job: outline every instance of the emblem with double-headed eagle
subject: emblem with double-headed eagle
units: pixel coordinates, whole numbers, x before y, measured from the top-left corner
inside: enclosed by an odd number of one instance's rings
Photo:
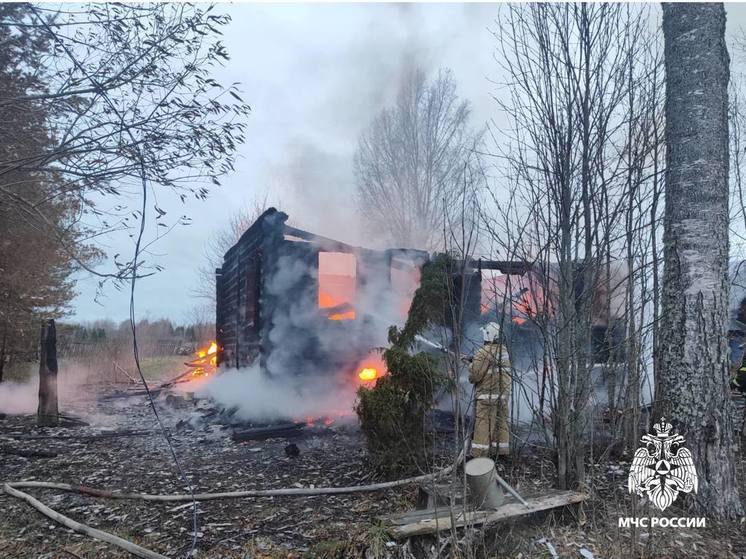
[[[657,435],[646,434],[640,440],[646,445],[636,450],[632,463],[628,480],[628,491],[642,496],[647,495],[653,504],[662,511],[672,504],[680,492],[698,492],[698,478],[690,450],[682,446],[685,441],[683,436],[671,432],[673,426],[662,417],[660,422],[653,425]]]

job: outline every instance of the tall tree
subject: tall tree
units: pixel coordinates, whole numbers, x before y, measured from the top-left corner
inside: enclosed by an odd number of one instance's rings
[[[242,207],[232,215],[225,226],[211,235],[205,244],[202,262],[197,270],[198,278],[198,284],[191,293],[195,296],[204,299],[210,304],[209,316],[200,317],[195,323],[199,323],[204,319],[211,317],[209,321],[214,323],[214,317],[216,298],[216,291],[215,270],[222,265],[224,255],[240,238],[243,234],[259,217],[269,207],[267,196],[262,199],[257,199],[253,204]],[[194,319],[198,317],[190,317]]]
[[[719,517],[736,517],[742,513],[735,477],[733,437],[734,425],[730,407],[727,332],[729,282],[728,277],[729,238],[728,233],[728,100],[729,58],[724,38],[726,17],[723,4],[680,3],[663,5],[663,28],[665,43],[667,168],[666,172],[662,320],[658,354],[660,376],[656,398],[658,414],[664,414],[685,437],[687,446],[692,451],[699,476],[699,489],[692,508]]]
[[[611,360],[610,351],[619,330],[627,329],[630,340],[639,335],[634,322],[619,309],[618,297],[628,283],[630,302],[641,292],[632,283],[639,279],[629,273],[642,263],[631,261],[627,270],[618,263],[636,248],[624,231],[641,231],[639,210],[649,190],[645,177],[651,175],[651,124],[655,117],[655,65],[645,10],[612,3],[529,3],[506,5],[499,18],[497,59],[507,78],[507,86],[497,98],[510,126],[495,132],[505,143],[499,146],[499,159],[514,186],[507,193],[492,188],[495,216],[485,215],[486,228],[497,251],[495,259],[523,259],[533,263],[535,273],[526,280],[536,307],[532,319],[544,344],[534,364],[540,375],[537,417],[551,416],[557,455],[558,486],[569,487],[584,483],[588,433],[594,428],[593,398],[599,363],[607,384],[609,406],[617,406],[628,382],[627,408],[639,407],[638,351],[629,351],[628,374]],[[593,351],[606,345],[609,351]]]
[[[442,245],[444,225],[453,217],[465,184],[473,185],[477,173],[465,173],[465,167],[474,166],[472,158],[475,138],[468,128],[470,109],[468,102],[459,99],[456,93],[456,82],[449,70],[441,70],[433,81],[428,83],[424,72],[418,69],[411,72],[402,83],[395,105],[382,111],[360,138],[355,158],[359,212],[370,232],[379,235],[395,245],[404,247],[433,248]]]
[[[21,153],[9,152],[0,156],[0,195],[22,215],[33,216],[46,226],[46,233],[71,252],[71,244],[64,239],[64,228],[45,219],[36,202],[24,192],[14,192],[8,185],[8,177],[18,172],[57,177],[56,194],[74,196],[80,205],[81,218],[95,224],[99,232],[137,231],[145,210],[150,210],[160,226],[179,222],[156,205],[152,208],[141,204],[147,193],[168,187],[182,197],[204,198],[211,184],[217,184],[222,175],[232,169],[236,147],[242,140],[248,106],[241,99],[235,84],[224,87],[212,77],[214,69],[230,58],[220,40],[221,30],[230,20],[229,16],[212,13],[212,8],[192,5],[91,3],[82,8],[21,3],[0,12],[0,26],[12,45],[24,37],[25,44],[41,43],[46,49],[17,48],[20,75],[26,79],[21,89],[0,97],[0,108],[23,114],[41,110],[50,137]],[[113,258],[119,268],[108,275],[115,278],[128,278],[136,267],[142,274],[147,265]]]
[[[96,253],[87,244],[105,234],[119,232],[139,239],[149,215],[158,226],[150,228],[140,248],[146,248],[168,228],[184,221],[183,216],[168,216],[156,203],[144,204],[147,196],[154,200],[165,189],[173,189],[183,200],[188,196],[205,197],[209,187],[232,168],[235,151],[242,139],[248,107],[241,99],[235,84],[224,87],[212,77],[215,69],[229,58],[220,40],[221,30],[231,18],[213,12],[211,7],[186,5],[102,3],[73,7],[20,3],[0,6],[0,210],[0,353],[13,353],[13,348],[37,338],[38,318],[58,317],[74,294],[71,273],[83,268],[102,277],[121,281],[159,269],[157,263],[144,261],[148,252],[140,249],[137,264],[131,256],[113,255],[114,268],[104,272],[91,266]]]
[[[55,172],[17,168],[0,171],[0,382],[5,359],[36,351],[38,340],[38,319],[59,317],[74,293],[70,275],[78,262],[90,263],[95,254],[84,240],[88,232],[80,222],[81,200],[71,192],[61,187],[61,176]],[[52,39],[43,32],[29,30],[22,25],[28,14],[28,7],[18,4],[3,4],[0,11],[0,42],[0,100],[20,99],[41,87],[43,72],[38,69],[52,48]],[[25,160],[51,149],[54,144],[49,107],[39,100],[30,100],[22,105],[0,102],[0,162]]]

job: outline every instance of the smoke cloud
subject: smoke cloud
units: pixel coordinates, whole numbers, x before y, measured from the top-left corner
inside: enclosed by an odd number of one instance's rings
[[[322,251],[316,255],[315,248],[298,242],[267,261],[260,305],[268,330],[264,332],[262,363],[245,369],[223,371],[209,380],[202,393],[227,408],[238,408],[238,416],[247,420],[297,419],[309,416],[321,417],[351,415],[357,389],[363,384],[358,373],[364,368],[375,368],[381,375],[386,370],[378,348],[386,345],[389,326],[403,324],[420,274],[414,263],[402,264],[396,256],[397,265],[390,268],[384,254],[363,252],[356,255]]]
[[[39,383],[38,376],[32,371],[39,366],[35,364],[29,364],[29,368],[32,369],[29,380],[23,382],[5,381],[0,384],[0,412],[12,415],[32,414],[37,412]],[[83,390],[83,386],[89,382],[89,371],[85,370],[77,365],[61,361],[57,380],[58,386],[58,399],[61,412],[64,406],[80,399]]]
[[[38,382],[16,383],[12,382],[4,382],[0,384],[0,412],[13,415],[18,414],[26,414],[35,412],[38,404]]]
[[[470,101],[474,110],[474,125],[478,129],[492,116],[494,105],[487,77],[493,67],[493,38],[487,29],[498,12],[495,6],[464,5],[442,6],[393,5],[369,5],[340,10],[339,6],[323,7],[304,14],[299,20],[316,28],[319,37],[329,36],[334,38],[294,52],[282,77],[282,89],[288,91],[303,90],[302,99],[274,95],[270,98],[253,100],[256,106],[272,106],[287,103],[273,120],[274,130],[264,123],[274,112],[258,113],[251,117],[276,140],[257,166],[263,176],[261,183],[271,185],[297,226],[346,242],[376,248],[383,246],[385,235],[378,237],[360,229],[360,211],[357,206],[353,159],[359,136],[382,110],[394,103],[401,84],[414,69],[422,69],[430,78],[441,68],[452,68],[459,85],[459,96]],[[272,33],[290,33],[287,19]],[[252,90],[255,95],[266,89],[266,80]],[[268,32],[265,27],[250,34],[255,37]],[[313,68],[314,77],[307,77],[308,68]]]
[[[220,5],[233,18],[222,39],[232,59],[216,71],[216,80],[226,83],[240,82],[244,97],[254,110],[247,120],[246,144],[241,146],[235,172],[225,177],[206,201],[183,200],[166,190],[159,192],[159,205],[172,217],[186,213],[194,219],[189,227],[178,227],[157,242],[158,264],[165,269],[142,282],[138,297],[138,314],[182,319],[190,292],[199,281],[195,256],[213,232],[221,230],[238,207],[250,205],[268,190],[270,202],[279,201],[296,226],[346,242],[371,247],[381,246],[376,240],[359,234],[352,160],[359,135],[382,109],[393,104],[401,79],[415,66],[431,75],[441,67],[452,68],[459,83],[459,96],[471,100],[476,129],[493,116],[495,106],[487,76],[492,78],[494,39],[487,30],[499,11],[495,5],[472,4],[424,5],[411,4],[299,5],[234,3]],[[77,320],[92,320],[105,316],[121,320],[129,316],[129,296],[108,287],[104,308],[95,303],[99,278],[85,274],[75,285],[80,294],[74,304]],[[124,233],[105,238],[108,253],[131,254],[133,241]],[[149,224],[148,233],[153,236],[156,228]]]
[[[303,420],[309,417],[324,417],[337,418],[351,415],[356,388],[352,383],[346,386],[333,386],[331,390],[328,382],[312,382],[311,378],[299,383],[297,378],[286,377],[272,378],[263,373],[258,365],[249,368],[226,370],[217,375],[196,394],[202,397],[208,397],[218,402],[227,409],[236,408],[236,418],[249,421]]]

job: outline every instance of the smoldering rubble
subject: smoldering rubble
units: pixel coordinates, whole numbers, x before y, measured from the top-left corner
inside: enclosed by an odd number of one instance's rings
[[[201,397],[208,398],[224,408],[235,411],[235,417],[249,421],[270,421],[284,419],[304,420],[309,417],[325,417],[352,420],[352,408],[355,397],[355,385],[338,386],[322,382],[298,382],[297,377],[270,377],[262,372],[258,364],[244,369],[231,369],[223,371],[207,382],[196,394]]]

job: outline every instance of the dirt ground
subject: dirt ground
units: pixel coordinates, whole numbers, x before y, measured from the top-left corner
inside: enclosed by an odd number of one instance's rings
[[[365,494],[304,498],[283,497],[199,502],[197,514],[198,531],[195,557],[286,558],[467,557],[468,550],[476,550],[478,557],[580,557],[585,559],[607,557],[746,557],[746,531],[742,523],[719,524],[709,520],[707,529],[618,529],[617,517],[633,515],[632,500],[625,490],[629,463],[590,464],[590,499],[579,509],[501,524],[485,532],[478,530],[403,543],[390,541],[380,516],[414,508],[415,488]],[[39,429],[33,416],[8,416],[0,421],[0,479],[4,481],[30,480],[53,481],[136,492],[181,493],[186,491],[145,397],[103,399],[112,389],[82,394],[63,411],[85,418],[92,425]],[[285,438],[236,444],[228,431],[215,423],[193,420],[206,412],[205,405],[161,394],[157,401],[162,420],[173,434],[174,451],[196,492],[364,484],[377,480],[366,465],[364,448],[354,424],[308,429],[294,441],[301,455],[288,457]],[[191,505],[114,500],[48,490],[26,490],[48,506],[76,520],[120,536],[169,557],[184,557],[191,546],[193,511]],[[0,558],[116,558],[130,556],[113,547],[75,533],[48,519],[25,503],[0,492]],[[553,464],[541,452],[537,451],[499,466],[503,476],[525,495],[540,493],[552,483]],[[659,515],[641,506],[638,516],[687,516],[678,508]],[[125,430],[148,431],[130,436],[100,436]],[[52,453],[57,456],[22,456],[30,452]]]
[[[153,414],[144,397],[98,402],[67,410],[91,421],[91,427],[38,429],[32,416],[9,416],[0,422],[0,434],[4,450],[0,463],[0,480],[43,480],[152,493],[185,493],[163,436],[157,432]],[[340,425],[295,440],[301,455],[290,459],[284,450],[289,441],[279,439],[237,444],[231,440],[229,432],[211,424],[197,431],[175,427],[194,410],[173,407],[158,398],[158,409],[165,424],[173,431],[174,450],[195,491],[229,491],[242,489],[361,484],[371,479],[364,465],[364,454],[355,430]],[[352,533],[364,531],[378,515],[393,509],[402,498],[401,491],[361,496],[210,501],[198,504],[198,557],[242,557],[265,550],[287,550],[299,554],[309,551],[315,542],[346,538]],[[181,556],[190,548],[193,517],[191,506],[98,499],[76,494],[50,491],[31,491],[41,502],[74,519],[131,540],[143,546],[169,556]],[[54,523],[23,502],[3,494],[0,498],[0,557],[124,557],[129,555],[76,534]],[[85,436],[124,430],[154,430],[150,434],[85,440]],[[54,452],[54,458],[25,457],[6,453],[13,450]],[[29,440],[12,437],[47,435],[70,437]]]

